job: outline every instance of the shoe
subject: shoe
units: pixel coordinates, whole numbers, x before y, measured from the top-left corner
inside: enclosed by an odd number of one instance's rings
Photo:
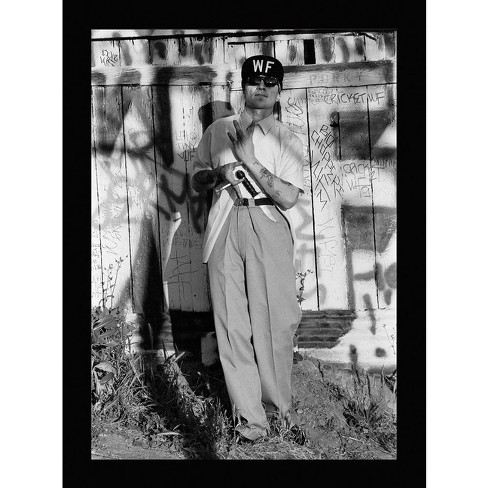
[[[253,426],[254,427],[250,427],[244,424],[240,424],[236,426],[235,430],[239,436],[241,438],[246,441],[249,441],[253,442],[257,440],[266,436],[266,431]]]

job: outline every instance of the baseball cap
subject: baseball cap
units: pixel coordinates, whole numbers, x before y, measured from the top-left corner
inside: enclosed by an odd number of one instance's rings
[[[254,75],[260,75],[276,77],[282,89],[282,85],[284,74],[283,66],[279,60],[273,57],[266,55],[255,55],[257,56],[252,56],[246,59],[243,64],[241,70],[241,83],[243,88],[248,77]]]

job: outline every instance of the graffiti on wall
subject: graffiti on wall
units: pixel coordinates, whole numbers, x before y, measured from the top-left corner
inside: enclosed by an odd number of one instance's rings
[[[210,308],[205,268],[201,263],[203,235],[210,200],[193,192],[190,184],[197,145],[204,130],[216,118],[234,113],[237,109],[227,87],[221,87],[222,95],[214,97],[211,87],[153,86],[101,86],[93,88],[94,140],[97,204],[93,212],[93,247],[92,260],[94,301],[103,296],[104,268],[122,256],[127,257],[119,273],[117,303],[135,313],[145,314],[161,329],[167,309],[202,311]],[[292,211],[297,235],[297,271],[313,270],[306,278],[302,306],[304,310],[332,309],[371,310],[395,305],[396,281],[396,264],[392,251],[396,228],[395,206],[379,205],[383,189],[396,184],[396,147],[383,141],[393,126],[390,105],[392,94],[383,86],[362,89],[357,87],[330,89],[288,89],[282,93],[279,118],[302,140],[305,193]],[[117,57],[116,51],[101,50],[99,64],[107,66],[134,59]],[[376,321],[371,314],[371,333],[376,334]]]

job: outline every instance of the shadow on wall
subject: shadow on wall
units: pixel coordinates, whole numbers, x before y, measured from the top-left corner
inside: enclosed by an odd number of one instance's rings
[[[179,294],[179,285],[166,287],[168,296],[164,297],[164,285],[161,271],[170,254],[174,236],[165,243],[166,223],[171,224],[181,206],[188,204],[189,212],[181,218],[187,229],[190,220],[195,232],[202,235],[201,217],[211,204],[211,194],[206,197],[192,192],[190,185],[191,173],[175,167],[175,150],[171,117],[171,106],[168,86],[153,87],[152,98],[154,121],[142,119],[144,125],[131,133],[124,132],[123,121],[127,119],[128,113],[137,104],[137,100],[126,100],[119,104],[113,101],[121,99],[122,88],[118,86],[108,86],[95,92],[95,118],[100,122],[96,127],[96,138],[95,151],[99,162],[98,169],[108,183],[103,193],[108,197],[99,203],[101,229],[129,224],[130,228],[137,229],[137,242],[131,241],[131,274],[120,286],[119,300],[113,306],[122,308],[129,302],[140,326],[141,349],[163,348],[162,340],[167,336],[162,332],[172,329],[176,348],[200,352],[200,336],[213,329],[213,321],[210,313],[183,312],[179,310],[168,310],[166,305],[174,301],[172,294]],[[123,132],[126,137],[146,136],[146,144],[125,149],[125,157],[140,173],[132,180],[120,172],[111,171],[111,165],[121,145],[119,137]],[[230,102],[212,101],[199,108],[198,114],[203,132],[215,119],[234,114]],[[115,190],[131,183],[137,186],[137,199],[131,202],[131,193],[126,195],[133,206],[142,205],[136,216],[130,214],[130,206],[125,204]],[[154,180],[156,175],[157,199],[150,195],[151,190],[146,191],[141,182]],[[196,247],[191,258],[201,264],[203,250]],[[116,214],[112,213],[113,208],[123,209]],[[154,144],[154,158],[150,150]],[[185,278],[178,275],[177,280]]]
[[[344,236],[346,247],[346,262],[349,286],[348,293],[349,308],[356,311],[356,292],[354,286],[357,282],[373,280],[378,293],[382,293],[384,301],[388,306],[391,299],[393,289],[396,289],[396,262],[391,264],[385,269],[377,260],[377,256],[385,252],[396,230],[396,209],[387,207],[374,207],[374,226],[373,222],[373,214],[370,206],[356,206],[342,205],[342,213]],[[363,273],[356,273],[354,270],[353,257],[356,252],[369,252],[375,256],[375,267],[370,271]],[[370,330],[374,336],[376,333],[376,321],[373,309],[379,308],[378,297],[365,294],[363,298],[367,310],[370,310],[371,324]]]
[[[169,317],[165,313],[165,302],[170,304],[176,301],[172,294],[179,294],[179,286],[184,286],[185,277],[181,275],[173,277],[180,283],[168,287],[168,296],[164,296],[163,277],[159,271],[168,262],[164,259],[165,251],[173,247],[173,239],[163,243],[167,229],[163,222],[171,223],[181,206],[188,204],[188,213],[181,216],[182,229],[190,224],[198,234],[203,234],[202,219],[211,202],[211,193],[206,197],[192,193],[190,185],[191,173],[175,167],[175,156],[177,149],[174,144],[169,85],[156,85],[151,88],[153,121],[148,121],[142,131],[151,135],[146,145],[133,149],[128,156],[139,161],[141,168],[145,168],[148,178],[156,176],[157,200],[151,200],[147,194],[142,200],[144,208],[139,222],[140,232],[137,243],[132,248],[132,274],[123,285],[121,297],[130,295],[134,312],[144,318],[145,324],[141,326],[142,346],[146,348],[157,346],[161,331],[168,326]],[[354,281],[375,279],[379,290],[383,286],[386,302],[396,276],[396,268],[389,267],[383,270],[379,265],[367,275],[354,274],[352,267],[352,255],[355,250],[375,251],[368,242],[373,242],[373,235],[365,241],[364,234],[372,232],[371,207],[366,208],[345,206],[343,210],[344,228],[346,233],[348,278],[350,284],[349,303],[351,311],[355,309]],[[98,119],[105,122],[97,128],[97,152],[110,166],[110,159],[132,103],[122,103],[120,107],[110,106],[111,101],[121,86],[107,86],[103,88],[108,109],[98,115]],[[181,349],[194,348],[199,351],[200,342],[195,337],[214,328],[210,313],[183,312],[179,310],[170,310],[170,319],[176,346]],[[216,119],[234,114],[231,103],[222,101],[211,101],[198,108],[198,115],[203,131]],[[392,234],[382,234],[394,220],[394,209],[375,208],[378,253],[384,238],[387,243]],[[371,132],[372,142],[378,139],[385,125],[383,111],[371,115]],[[341,115],[341,128],[348,126],[348,132],[354,133],[354,114]],[[106,219],[104,223],[109,225],[130,220],[128,214]],[[127,184],[107,171],[114,187]],[[376,297],[367,296],[363,298],[369,308],[375,308]],[[191,258],[200,262],[202,249],[195,248]],[[148,155],[148,149],[154,144],[154,156]],[[158,210],[154,215],[149,212],[151,206]],[[138,175],[138,181],[144,181],[144,175]],[[372,323],[372,330],[374,334],[376,325]],[[158,222],[153,221],[156,213]],[[99,110],[104,104],[98,104]]]

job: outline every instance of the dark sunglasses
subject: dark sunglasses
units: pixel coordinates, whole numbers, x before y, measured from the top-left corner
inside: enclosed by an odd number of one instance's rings
[[[247,84],[254,86],[256,86],[260,84],[261,80],[263,80],[266,87],[273,87],[277,85],[278,84],[278,80],[277,78],[272,76],[256,75],[252,75],[247,78]]]

